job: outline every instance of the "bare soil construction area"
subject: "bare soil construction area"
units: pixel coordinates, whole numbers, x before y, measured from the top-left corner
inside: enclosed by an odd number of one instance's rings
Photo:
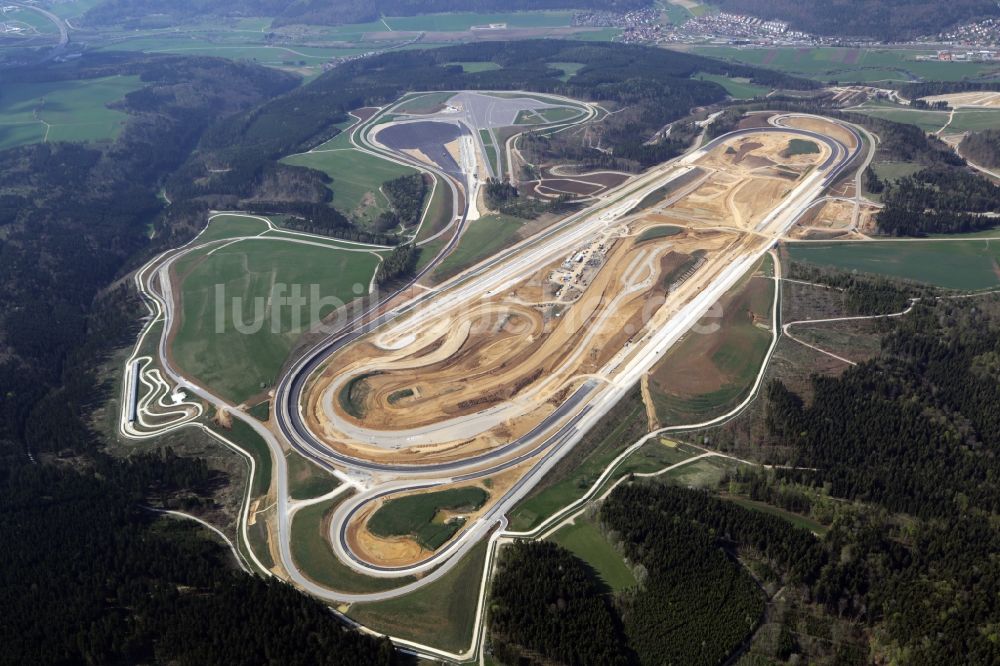
[[[503,288],[436,308],[428,304],[363,337],[336,353],[312,380],[303,409],[310,429],[338,452],[391,464],[418,464],[458,460],[507,444],[537,426],[586,381],[607,381],[617,355],[646,331],[660,324],[698,294],[700,277],[712,276],[768,241],[751,231],[811,169],[829,156],[825,145],[808,154],[788,154],[792,136],[777,132],[725,141],[697,162],[703,178],[631,215],[614,221],[564,256],[542,266],[533,266]],[[669,236],[643,232],[666,223],[680,228]]]
[[[941,102],[945,102],[949,106],[954,108],[963,107],[996,108],[1000,108],[1000,92],[982,91],[974,91],[939,95],[922,98],[931,105]]]

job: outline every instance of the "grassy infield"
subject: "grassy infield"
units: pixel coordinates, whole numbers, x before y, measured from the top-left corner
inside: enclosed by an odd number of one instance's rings
[[[348,303],[355,295],[353,285],[363,285],[365,291],[377,264],[375,255],[364,252],[343,252],[336,249],[275,240],[251,239],[237,242],[214,251],[201,250],[177,263],[177,274],[183,278],[181,320],[172,348],[175,360],[186,373],[198,378],[221,395],[237,402],[242,402],[273,384],[281,367],[302,331],[310,322],[313,308],[323,317],[334,309],[331,305],[324,305],[312,298],[313,284],[320,299],[334,297]],[[291,308],[272,309],[272,285],[287,284],[285,295],[290,295],[292,286],[298,285],[306,303],[297,326]],[[242,218],[216,217],[206,232],[210,237],[244,234],[252,224]],[[246,334],[237,330],[234,312],[234,297],[243,298],[238,316],[245,325],[261,319],[259,330]],[[217,301],[217,284],[225,287],[225,299],[220,305]],[[233,222],[236,226],[231,230],[225,228]]]
[[[471,486],[435,492],[407,495],[389,500],[374,513],[368,523],[368,529],[377,536],[388,537],[411,536],[425,549],[436,550],[451,538],[464,525],[464,519],[446,521],[438,513],[442,511],[469,512],[480,509],[489,497],[488,493],[480,488]]]

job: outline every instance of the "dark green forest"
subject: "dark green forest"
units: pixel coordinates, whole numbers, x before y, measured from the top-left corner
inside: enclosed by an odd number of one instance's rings
[[[397,177],[383,184],[382,189],[392,206],[392,210],[382,213],[377,222],[378,228],[383,231],[389,231],[400,225],[404,227],[410,227],[419,223],[428,190],[424,175],[420,174]]]
[[[490,625],[490,651],[504,663],[516,664],[522,654],[537,654],[555,663],[603,666],[630,663],[622,627],[609,599],[594,573],[583,561],[554,543],[517,541],[502,549],[497,564],[490,595],[489,621]]]
[[[764,594],[734,554],[749,549],[769,563],[777,575],[793,585],[813,583],[826,556],[817,538],[777,517],[755,512],[714,498],[704,492],[656,484],[630,483],[618,487],[600,506],[599,521],[608,538],[634,568],[639,584],[612,596],[588,566],[567,551],[549,542],[516,543],[502,550],[491,593],[490,640],[494,655],[504,663],[545,663],[545,659],[560,663],[687,664],[720,664],[733,654],[756,627],[764,611]],[[580,645],[601,656],[595,661],[577,657]]]
[[[598,517],[606,536],[638,574],[639,588],[609,596],[626,635],[621,657],[652,663],[697,663],[695,656],[669,657],[663,650],[698,648],[681,639],[668,640],[671,612],[698,617],[704,597],[693,592],[718,587],[724,571],[712,567],[711,547],[738,557],[768,589],[784,589],[785,609],[770,655],[781,663],[857,664],[895,662],[930,666],[949,663],[992,664],[1000,657],[1000,526],[996,518],[1000,509],[1000,423],[1000,298],[939,299],[915,287],[815,271],[793,275],[853,291],[851,311],[872,311],[875,306],[893,307],[915,293],[922,299],[908,316],[883,322],[881,351],[875,359],[849,369],[838,377],[817,376],[808,401],[774,380],[760,403],[766,421],[763,446],[793,451],[785,469],[736,468],[714,492],[684,489],[649,481],[622,484],[602,503]],[[818,537],[777,516],[753,511],[718,496],[736,493],[808,516],[815,504],[824,504],[825,535]],[[712,626],[704,644],[737,646],[753,628],[750,624],[738,636],[735,606],[714,611],[730,623]],[[535,626],[502,634],[506,649],[553,658],[556,653],[530,644]],[[656,586],[660,559],[702,586],[674,580],[666,591]],[[650,597],[641,617],[661,617],[659,624],[633,627],[627,611],[644,595]],[[525,580],[505,580],[505,589],[519,589],[546,576],[523,565]],[[728,434],[713,432],[713,444],[726,450]],[[493,600],[503,609],[509,600],[521,597],[503,594]],[[616,624],[604,622],[605,632],[612,641]],[[692,561],[676,544],[701,555]],[[520,577],[513,567],[504,576]],[[543,613],[539,623],[553,620]]]
[[[153,483],[161,494],[201,490],[213,480],[201,462],[193,459],[147,456],[125,463],[99,458],[95,475],[79,473],[69,468],[5,460],[0,468],[0,524],[6,537],[0,574],[0,603],[5,617],[0,626],[0,663],[21,666],[25,664],[250,664],[349,665],[393,663],[393,648],[387,639],[372,638],[341,626],[323,605],[278,582],[264,580],[234,570],[227,550],[197,534],[190,524],[158,517],[136,502]]]
[[[204,201],[178,200],[166,210],[156,195],[167,174],[184,162],[210,124],[295,88],[296,78],[271,70],[217,59],[110,55],[0,73],[1,80],[76,80],[119,73],[136,74],[147,85],[118,104],[130,117],[117,141],[101,144],[41,143],[0,152],[0,375],[0,518],[5,532],[0,589],[5,620],[0,625],[3,664],[204,664],[208,663],[385,664],[395,658],[390,644],[345,629],[324,606],[286,586],[237,572],[228,552],[184,525],[157,517],[143,505],[196,509],[213,507],[213,492],[230,481],[209,470],[203,460],[150,454],[119,462],[101,453],[102,437],[90,428],[90,412],[105,401],[113,385],[97,378],[100,366],[115,348],[131,343],[142,312],[135,294],[117,279],[153,252],[180,244],[204,226],[208,208]]]
[[[767,428],[777,443],[794,446],[795,464],[817,468],[815,472],[782,472],[779,477],[807,488],[825,487],[833,496],[859,501],[890,513],[867,512],[835,526],[826,539],[833,553],[848,546],[853,551],[850,560],[828,564],[813,587],[816,599],[839,613],[851,615],[882,626],[891,644],[907,651],[909,663],[930,664],[950,663],[960,654],[964,663],[994,663],[998,654],[996,627],[1000,626],[1000,565],[995,556],[1000,540],[996,517],[1000,503],[1000,471],[997,421],[1000,402],[1000,375],[997,371],[1000,312],[996,298],[922,301],[909,316],[892,321],[892,329],[883,339],[881,354],[874,360],[849,369],[839,378],[816,377],[814,397],[809,405],[778,382],[768,388]],[[894,520],[891,515],[910,516],[908,520]]]
[[[885,207],[878,213],[876,220],[879,230],[884,234],[918,236],[933,233],[960,233],[996,227],[996,219],[986,214],[1000,210],[1000,188],[982,176],[959,169],[938,167],[924,169],[911,176],[883,184],[875,178],[876,188],[882,191],[882,201]]]
[[[973,19],[999,16],[1000,12],[996,4],[987,0],[959,0],[943,3],[936,0],[836,0],[820,3],[791,0],[714,0],[713,4],[727,11],[748,14],[762,18],[788,21],[794,29],[824,35],[873,38],[886,41],[902,40],[923,35],[934,35],[956,24]]]

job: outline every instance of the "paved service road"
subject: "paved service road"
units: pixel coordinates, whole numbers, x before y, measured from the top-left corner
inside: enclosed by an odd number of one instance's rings
[[[337,332],[324,339],[292,364],[275,389],[273,414],[276,432],[176,371],[170,364],[166,335],[160,335],[157,357],[162,373],[185,392],[227,411],[250,426],[266,443],[271,453],[277,528],[276,542],[281,567],[296,586],[321,599],[339,602],[375,601],[403,595],[441,578],[486,535],[506,524],[504,517],[621,397],[711,306],[759,261],[771,245],[765,242],[707,280],[698,293],[663,325],[638,341],[603,380],[586,379],[556,409],[524,435],[496,449],[457,461],[425,465],[390,465],[346,455],[326,446],[303,423],[300,404],[310,378],[336,351],[404,315],[421,318],[441,308],[460,307],[466,300],[520,281],[526,273],[625,216],[648,194],[692,171],[694,162],[720,143],[735,137],[774,132],[804,136],[828,146],[829,154],[752,231],[768,239],[779,239],[820,196],[856,162],[864,144],[854,128],[842,123],[857,139],[854,151],[833,138],[806,130],[772,127],[746,129],[725,135],[690,153],[636,177],[602,196],[595,204],[408,301],[402,301],[410,286],[387,295]],[[407,567],[383,567],[367,562],[351,550],[346,534],[351,518],[373,501],[392,494],[476,479],[527,463],[531,467],[479,517],[443,547],[423,561]],[[345,593],[317,583],[299,569],[292,554],[291,533],[292,509],[289,496],[285,443],[355,487],[358,492],[339,503],[331,522],[331,542],[338,558],[356,571],[374,577],[397,577],[420,574],[417,580],[391,590],[367,593]],[[208,244],[195,242],[155,258],[135,276],[153,315],[147,327],[162,320],[166,331],[171,329],[177,301],[168,278],[170,265],[188,252]],[[435,267],[436,262],[457,244],[468,220],[468,210],[457,216],[456,231],[436,259],[415,277],[414,283]],[[385,151],[360,139],[353,145],[387,158]],[[129,360],[132,373],[141,372],[140,366]],[[241,530],[248,519],[244,511]]]

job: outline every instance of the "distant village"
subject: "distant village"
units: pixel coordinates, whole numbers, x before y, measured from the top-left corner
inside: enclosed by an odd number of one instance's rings
[[[764,20],[756,17],[728,12],[711,13],[693,17],[679,24],[665,22],[663,13],[655,9],[645,9],[626,13],[602,11],[581,12],[574,16],[573,25],[600,27],[617,27],[623,31],[617,41],[640,44],[683,44],[698,43],[752,47],[800,46],[804,47],[831,46],[878,47],[886,44],[870,40],[820,36],[792,29],[787,22],[776,20]],[[961,26],[940,34],[918,39],[914,46],[938,46],[937,53],[915,56],[920,61],[963,62],[1000,61],[1000,19],[986,19]]]

